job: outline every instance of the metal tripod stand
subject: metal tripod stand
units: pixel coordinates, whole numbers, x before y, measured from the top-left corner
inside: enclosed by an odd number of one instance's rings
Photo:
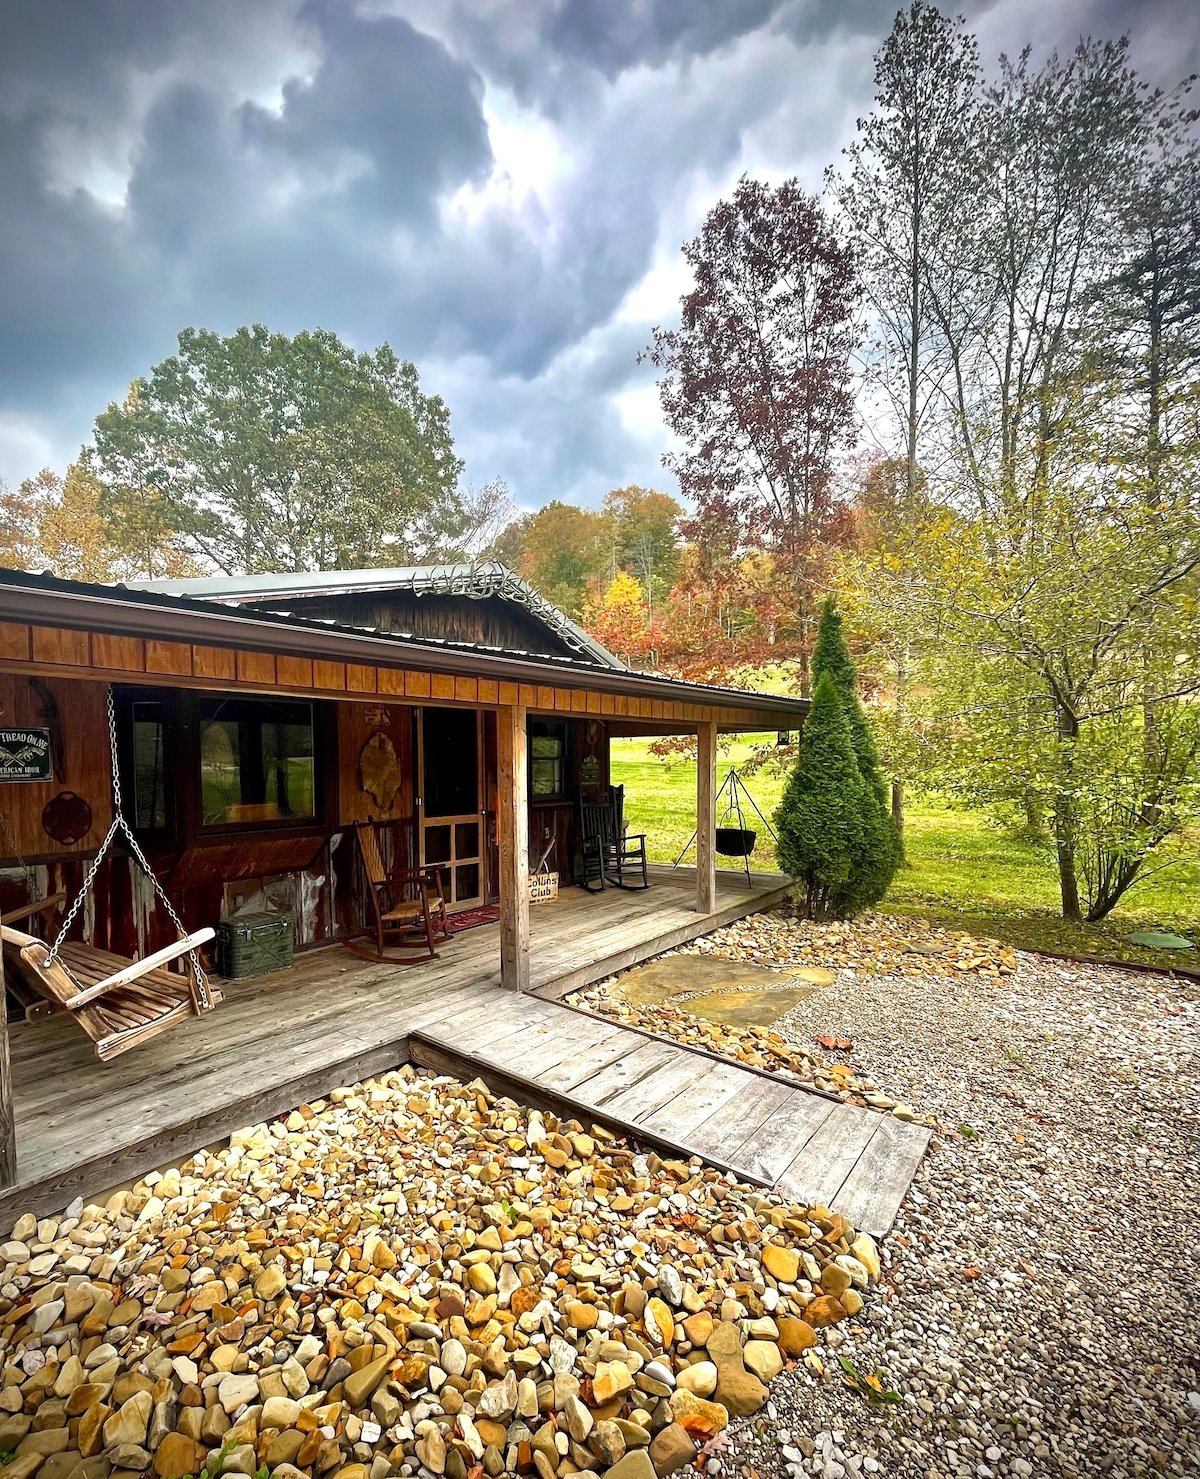
[[[771,824],[760,810],[735,767],[731,765],[725,779],[719,788],[714,799],[714,810],[724,818],[736,814],[738,821],[738,828],[743,840],[742,859],[748,886],[750,882],[749,856],[752,845],[746,847],[745,840],[748,830],[745,825],[745,815],[742,808],[743,797],[775,842],[779,841]],[[698,833],[695,828],[672,866],[678,867],[696,839]],[[724,811],[720,812],[720,802],[724,795],[725,801]],[[724,852],[723,856],[739,856],[736,852]]]

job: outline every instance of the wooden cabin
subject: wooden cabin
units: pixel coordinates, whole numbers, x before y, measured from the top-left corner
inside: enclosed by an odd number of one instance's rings
[[[613,736],[695,733],[700,741],[695,909],[709,915],[717,903],[712,840],[717,732],[797,729],[806,707],[800,700],[692,684],[631,670],[503,566],[489,565],[152,581],[110,587],[0,569],[0,913],[59,892],[74,898],[113,818],[113,777],[106,711],[111,687],[124,814],[183,926],[192,931],[256,909],[292,914],[298,952],[361,935],[365,910],[351,824],[370,818],[399,821],[411,864],[439,866],[450,912],[497,909],[501,983],[516,991],[529,985],[529,870],[540,865],[556,870],[565,889],[580,872],[580,804],[606,793]],[[142,957],[174,939],[177,931],[124,847],[104,859],[70,933],[116,954]],[[654,887],[627,906],[653,908]]]

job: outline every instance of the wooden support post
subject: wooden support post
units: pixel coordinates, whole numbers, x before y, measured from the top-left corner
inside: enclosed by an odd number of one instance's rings
[[[11,1070],[4,978],[3,955],[0,950],[0,1187],[15,1186],[17,1174],[14,1111],[13,1112]]]
[[[527,756],[527,709],[522,706],[506,706],[498,710],[499,878],[501,934],[501,986],[512,991],[526,991],[529,985],[529,862]]]
[[[716,774],[717,728],[714,722],[700,724],[698,732],[697,817],[696,847],[697,851],[696,908],[699,913],[713,913],[716,908],[715,840],[716,808]]]

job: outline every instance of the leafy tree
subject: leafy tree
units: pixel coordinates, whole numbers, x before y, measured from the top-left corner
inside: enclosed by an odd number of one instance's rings
[[[611,521],[606,514],[555,500],[510,524],[495,543],[495,555],[572,618],[579,619],[592,582],[612,573],[613,535]]]
[[[0,481],[0,565],[17,569],[44,569],[44,559],[39,566],[38,531],[42,507],[48,496],[47,485],[55,477],[48,468],[34,478],[24,480],[16,490]]]
[[[890,227],[913,244],[914,154],[883,145],[903,139],[903,81],[941,75],[941,92],[923,95],[926,124],[941,115],[943,146],[927,156],[925,242],[915,276],[922,315],[906,314],[908,369],[933,396],[906,442],[909,466],[927,472],[929,495],[909,500],[910,527],[875,532],[859,556],[846,557],[842,584],[868,631],[884,634],[895,653],[896,689],[906,694],[905,724],[939,783],[1035,836],[1047,834],[1058,868],[1065,916],[1102,918],[1181,821],[1194,768],[1196,656],[1178,637],[1194,620],[1200,451],[1195,344],[1195,139],[1185,93],[1153,93],[1132,73],[1125,43],[1084,41],[1067,57],[1001,59],[992,83],[977,73],[972,39],[919,4],[898,22],[879,60],[882,71],[903,60],[862,129],[851,177],[839,188],[845,216],[854,226],[870,293],[877,287],[872,201],[898,205]],[[926,57],[912,46],[922,27],[930,31]]]
[[[148,538],[176,532],[199,560],[228,573],[400,564],[428,557],[461,535],[465,519],[456,486],[462,464],[453,452],[447,409],[439,397],[422,394],[414,365],[398,359],[386,343],[371,354],[356,353],[328,331],[301,332],[292,339],[255,324],[225,339],[206,329],[181,332],[178,351],[133,385],[127,398],[97,417],[90,468],[105,485],[105,510],[126,530],[141,530]]]
[[[609,491],[603,500],[602,511],[610,519],[613,529],[616,566],[635,575],[645,593],[648,620],[652,622],[656,597],[666,593],[677,567],[680,546],[679,525],[685,513],[678,501],[667,494],[633,485]]]
[[[139,576],[183,576],[198,573],[177,539],[162,536],[152,519],[133,529],[114,524],[102,509],[103,486],[82,463],[74,463],[62,477],[47,468],[22,482],[17,492],[0,495],[0,520],[6,509],[10,519],[8,545],[0,555],[0,562],[22,568],[48,571],[62,578],[101,582],[130,579]]]
[[[834,678],[828,671],[818,679],[804,727],[801,748],[773,820],[778,839],[777,856],[783,868],[797,883],[797,907],[809,918],[820,919],[841,916],[857,907],[857,877],[867,845],[867,820],[875,802],[863,780],[855,753],[850,723]]]
[[[833,535],[837,512],[833,488],[833,457],[852,440],[854,412],[849,360],[859,338],[856,316],[860,295],[851,252],[842,244],[818,201],[792,179],[777,187],[743,178],[732,196],[710,211],[699,236],[684,245],[683,254],[695,276],[695,287],[684,297],[678,330],[656,329],[647,357],[664,373],[658,387],[666,423],[686,447],[664,459],[698,510],[690,534],[739,549],[766,548],[778,557],[777,577],[788,583],[802,646],[807,650],[813,593],[818,583],[823,543]]]
[[[655,650],[662,637],[662,627],[650,618],[643,588],[635,576],[621,569],[601,592],[590,595],[584,603],[583,623],[588,631],[630,666],[650,666],[655,662]]]

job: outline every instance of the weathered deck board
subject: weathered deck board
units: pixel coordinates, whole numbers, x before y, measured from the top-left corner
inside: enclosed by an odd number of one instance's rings
[[[832,1207],[839,1191],[881,1123],[880,1115],[839,1104],[807,1140],[777,1182],[777,1188],[785,1195],[797,1201]]]
[[[928,1145],[932,1133],[927,1127],[904,1123],[886,1115],[839,1190],[839,1209],[858,1226],[866,1228],[883,1223],[889,1226],[896,1208],[906,1192]]]
[[[796,1196],[808,1184],[867,1230],[885,1230],[928,1140],[924,1131],[816,1097],[778,1079],[563,1006],[559,996],[775,900],[773,880],[748,893],[737,875],[721,874],[717,914],[701,917],[692,910],[693,874],[677,874],[656,872],[649,893],[589,896],[574,890],[532,914],[531,993],[518,998],[499,989],[497,926],[471,929],[440,945],[439,958],[417,968],[367,961],[338,947],[306,953],[286,973],[224,984],[226,1002],[216,1011],[102,1066],[69,1018],[12,1026],[12,1052],[20,1179],[17,1187],[0,1195],[0,1231],[17,1211],[56,1211],[79,1192],[90,1195],[346,1083],[414,1058],[436,1068],[493,1078],[510,1092],[586,1120],[598,1118],[672,1154],[700,1154],[724,1169]],[[841,1132],[819,1137],[836,1116]]]

